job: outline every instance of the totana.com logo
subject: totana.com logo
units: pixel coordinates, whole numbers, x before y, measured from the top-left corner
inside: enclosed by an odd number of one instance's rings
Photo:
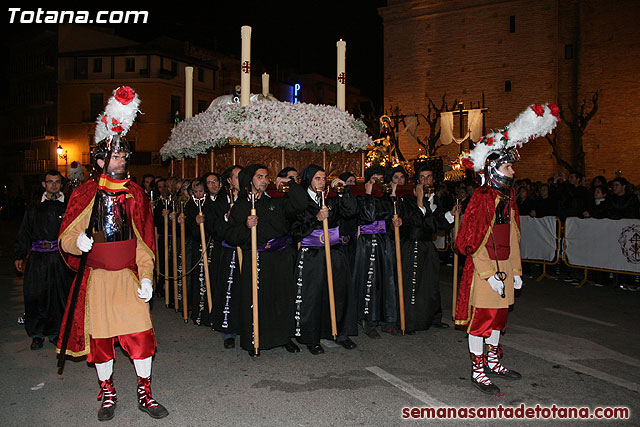
[[[147,23],[149,16],[149,11],[98,11],[94,12],[84,11],[64,11],[44,10],[40,8],[36,10],[23,10],[20,8],[8,8],[9,14],[9,23],[32,24],[63,24],[67,23],[72,24],[126,24]]]

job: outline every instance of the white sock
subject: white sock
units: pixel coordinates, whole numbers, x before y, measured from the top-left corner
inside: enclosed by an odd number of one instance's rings
[[[493,346],[497,346],[499,343],[501,330],[492,330],[491,336],[485,339],[486,343]]]
[[[484,342],[483,338],[479,336],[475,336],[470,334],[468,336],[469,351],[474,354],[477,355],[482,355],[484,352],[484,347],[483,349]]]
[[[101,382],[110,379],[112,375],[113,371],[113,359],[103,363],[95,363],[95,367],[97,372],[98,377]]]
[[[151,374],[152,362],[152,356],[144,359],[133,359],[135,369],[138,376],[144,378],[150,378]]]

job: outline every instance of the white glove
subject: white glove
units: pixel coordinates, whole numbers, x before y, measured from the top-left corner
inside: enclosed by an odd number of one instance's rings
[[[94,241],[92,237],[88,237],[85,233],[81,233],[78,237],[76,243],[77,247],[83,252],[89,252],[91,249]]]
[[[522,287],[523,282],[521,278],[521,276],[514,276],[514,289],[521,289]]]
[[[504,290],[504,283],[493,276],[492,276],[488,278],[488,282],[492,289],[499,294],[502,295]]]
[[[144,299],[146,303],[147,302],[152,298],[153,294],[153,287],[152,282],[151,280],[147,278],[143,278],[140,282],[140,287],[137,291],[139,298]]]

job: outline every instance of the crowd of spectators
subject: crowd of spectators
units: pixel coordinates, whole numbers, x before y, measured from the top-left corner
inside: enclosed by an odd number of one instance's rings
[[[603,176],[596,176],[589,183],[583,177],[576,173],[570,173],[566,179],[563,173],[559,173],[545,182],[533,182],[528,179],[521,179],[516,182],[517,199],[520,215],[529,215],[533,217],[556,216],[563,220],[568,217],[622,219],[627,218],[640,218],[640,187],[633,185],[623,177],[617,176],[609,181]]]

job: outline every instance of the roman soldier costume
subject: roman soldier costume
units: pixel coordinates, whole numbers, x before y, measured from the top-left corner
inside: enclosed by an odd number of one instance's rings
[[[506,173],[501,166],[520,161],[516,148],[533,138],[546,135],[554,129],[559,119],[559,113],[556,105],[533,105],[526,110],[512,123],[500,132],[494,132],[482,138],[471,152],[462,161],[466,167],[480,173],[484,184],[475,191],[464,214],[461,226],[455,242],[456,249],[463,255],[467,256],[461,281],[456,309],[456,325],[467,327],[469,347],[472,363],[472,383],[483,392],[495,395],[501,391],[487,376],[494,376],[506,379],[520,379],[521,375],[515,371],[507,369],[500,363],[502,348],[499,343],[500,335],[505,329],[508,307],[514,303],[514,289],[521,289],[520,227],[512,173]],[[484,350],[485,343],[489,346],[485,357]]]
[[[154,228],[149,200],[143,189],[128,179],[129,145],[123,137],[133,122],[140,102],[136,93],[130,87],[120,87],[115,91],[104,112],[98,119],[95,139],[96,145],[92,153],[94,161],[94,178],[81,185],[72,193],[59,235],[59,247],[65,261],[72,269],[78,270],[82,253],[87,251],[86,266],[82,274],[75,308],[72,313],[68,302],[62,324],[61,336],[67,323],[72,321],[66,353],[76,357],[86,355],[88,363],[95,363],[100,385],[99,398],[103,401],[97,416],[99,420],[113,419],[117,398],[112,378],[115,340],[133,360],[138,377],[138,408],[156,419],[168,416],[168,411],[152,398],[150,386],[152,357],[155,353],[156,343],[148,303],[153,294],[152,283],[155,257]]]

